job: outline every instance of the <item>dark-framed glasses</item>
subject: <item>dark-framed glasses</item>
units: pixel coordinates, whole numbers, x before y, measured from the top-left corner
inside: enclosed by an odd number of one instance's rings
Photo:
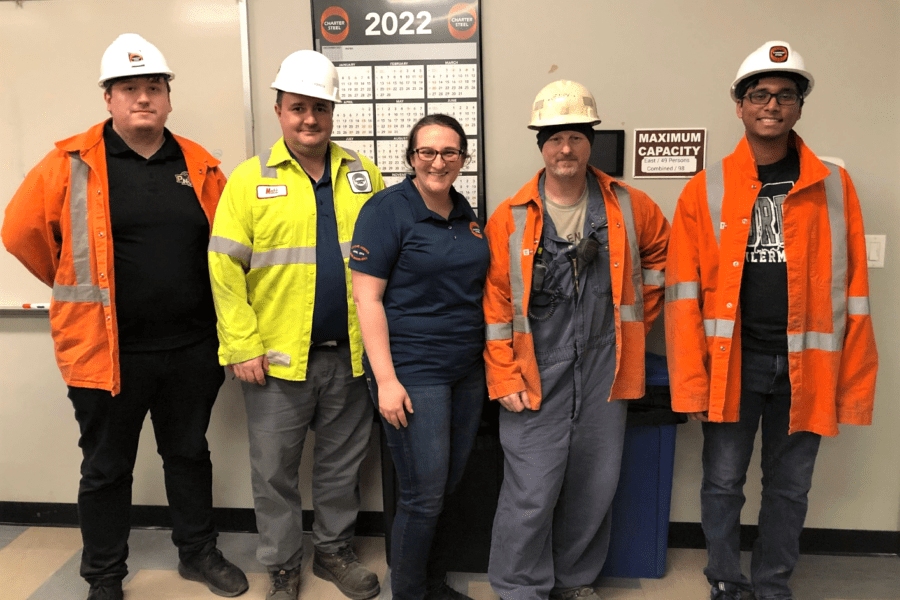
[[[450,163],[459,160],[464,154],[461,150],[453,149],[445,149],[440,152],[432,148],[423,147],[412,151],[423,161],[431,162],[440,154],[444,162]]]
[[[786,106],[795,105],[799,99],[799,94],[792,91],[782,91],[774,94],[764,90],[758,90],[749,93],[745,96],[752,104],[759,105],[765,105],[769,103],[771,98],[775,96],[777,104]]]

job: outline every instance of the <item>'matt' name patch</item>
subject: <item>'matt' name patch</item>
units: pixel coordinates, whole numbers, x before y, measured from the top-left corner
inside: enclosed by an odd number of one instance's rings
[[[276,185],[272,186],[268,185],[259,185],[257,188],[257,196],[259,199],[279,197],[282,196],[287,196],[287,185]]]

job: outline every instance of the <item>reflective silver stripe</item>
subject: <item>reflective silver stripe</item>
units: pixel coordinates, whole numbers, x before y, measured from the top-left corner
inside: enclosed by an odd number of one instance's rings
[[[250,262],[250,268],[253,269],[279,265],[300,264],[316,264],[316,249],[313,247],[292,247],[253,253]]]
[[[635,305],[624,305],[624,304],[620,306],[620,318],[622,322],[639,322],[643,320],[643,317],[637,313]]]
[[[723,166],[721,161],[717,161],[706,169],[707,194],[707,198],[713,231],[717,244],[720,242],[721,220],[722,206],[725,192]]]
[[[345,259],[349,259],[351,246],[351,241],[346,241],[339,244],[341,250],[342,258]]]
[[[848,312],[848,302],[846,297],[848,261],[843,190],[839,167],[829,163],[824,163],[830,171],[824,182],[831,241],[831,260],[832,270],[831,279],[832,333],[806,331],[796,334],[788,334],[788,352],[801,352],[807,349],[814,349],[835,352],[842,350]],[[860,307],[858,302],[854,300],[854,308]],[[863,298],[867,310],[868,298]]]
[[[495,324],[486,324],[485,330],[486,341],[499,340],[508,340],[512,339],[513,328],[512,323],[499,323]]]
[[[733,337],[734,321],[732,320],[712,319],[704,319],[704,329],[707,337],[716,337],[729,338]]]
[[[661,287],[665,285],[665,274],[664,270],[659,270],[643,269],[642,272],[644,285],[657,286]]]
[[[108,289],[90,285],[78,285],[70,286],[58,284],[54,284],[53,288],[52,295],[54,301],[74,302],[99,302],[106,306],[110,306],[110,297]]]
[[[341,147],[346,153],[350,154],[353,160],[347,164],[349,172],[356,172],[365,170],[361,160],[360,159],[358,153],[351,149],[343,147]]]
[[[278,178],[277,168],[275,167],[268,166],[268,164],[271,160],[274,152],[274,145],[270,150],[269,154],[266,160],[264,162],[261,154],[257,157],[260,162],[260,167],[261,177],[265,178],[276,179]]]
[[[618,199],[626,229],[626,235],[631,258],[631,280],[634,291],[634,305],[620,305],[620,320],[625,321],[643,321],[644,317],[643,292],[644,281],[641,264],[641,260],[634,222],[634,218],[630,194],[627,188],[619,185],[619,193],[611,185],[611,190]]]
[[[850,297],[848,300],[848,314],[853,315],[869,315],[870,313],[869,297]]]
[[[87,190],[89,170],[87,165],[81,158],[78,152],[70,152],[70,178],[71,188],[69,210],[71,232],[70,237],[72,248],[72,260],[76,285],[91,285],[90,253],[87,198]]]
[[[531,334],[531,330],[530,323],[527,317],[524,315],[515,314],[513,318],[513,331],[526,334]]]
[[[524,313],[524,282],[522,269],[523,243],[524,231],[527,219],[527,205],[511,206],[514,228],[509,238],[510,283],[513,308],[513,331],[521,333],[531,333],[530,323]]]
[[[843,343],[843,334],[839,337],[831,333],[809,332],[788,335],[788,352],[799,352],[809,349],[836,352],[841,350]]]
[[[700,286],[699,282],[681,282],[665,288],[665,301],[669,302],[688,299],[699,299],[699,294]]]
[[[219,236],[212,236],[208,247],[208,251],[230,256],[240,261],[245,265],[249,265],[252,254],[252,248],[230,239]]]

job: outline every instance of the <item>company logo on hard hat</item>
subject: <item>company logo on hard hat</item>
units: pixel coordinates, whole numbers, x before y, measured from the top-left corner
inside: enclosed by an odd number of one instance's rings
[[[341,7],[333,6],[326,9],[322,14],[320,22],[320,27],[322,35],[326,40],[332,43],[340,43],[349,35],[349,16]]]
[[[783,63],[787,61],[789,53],[788,49],[784,46],[779,45],[771,47],[769,51],[769,57],[771,62],[778,63]]]
[[[453,6],[448,13],[448,26],[450,34],[455,38],[461,40],[466,40],[472,37],[476,33],[477,27],[477,14],[475,8],[472,4],[467,4],[461,3]]]
[[[144,66],[144,59],[142,55],[131,51],[128,55],[128,59],[129,63],[133,66],[131,67]]]

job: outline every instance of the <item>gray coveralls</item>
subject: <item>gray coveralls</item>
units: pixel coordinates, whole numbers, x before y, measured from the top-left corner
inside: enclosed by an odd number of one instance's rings
[[[618,481],[625,430],[626,404],[620,401],[608,402],[616,368],[616,343],[605,204],[596,178],[588,175],[589,195],[583,237],[594,237],[601,245],[595,259],[578,276],[578,292],[569,242],[559,237],[550,216],[544,211],[543,258],[548,267],[542,293],[531,292],[529,314],[543,397],[539,411],[500,412],[500,439],[505,453],[504,478],[493,528],[489,573],[490,583],[503,600],[544,600],[553,592],[592,584],[597,578],[607,555],[610,531],[610,509]],[[541,199],[545,198],[543,176],[539,184]]]

